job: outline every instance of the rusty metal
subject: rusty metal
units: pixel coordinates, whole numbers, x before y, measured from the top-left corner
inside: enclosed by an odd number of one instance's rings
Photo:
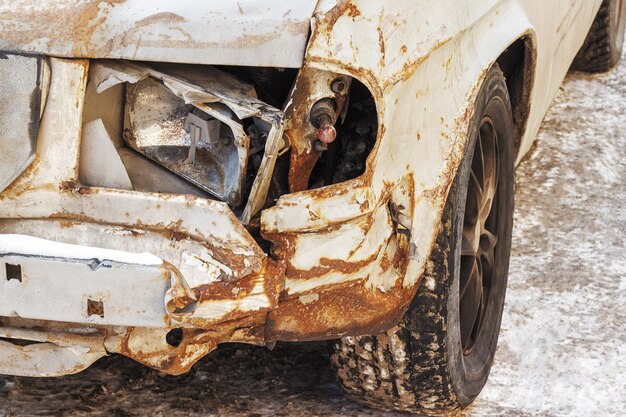
[[[234,341],[270,346],[277,340],[312,340],[383,331],[399,320],[421,281],[434,286],[437,266],[430,262],[447,194],[463,154],[476,94],[486,71],[510,45],[523,38],[529,49],[527,69],[536,78],[525,80],[528,112],[515,118],[520,127],[520,156],[528,149],[552,97],[586,31],[565,30],[537,17],[555,14],[575,27],[588,28],[601,0],[581,3],[574,16],[562,1],[539,5],[524,0],[473,2],[459,14],[432,1],[417,9],[410,0],[380,3],[363,0],[321,1],[313,14],[311,2],[297,11],[296,33],[286,34],[290,48],[281,52],[274,27],[262,32],[272,39],[243,39],[220,45],[204,41],[174,39],[167,30],[160,49],[151,38],[138,42],[139,29],[151,26],[123,18],[124,37],[110,27],[136,2],[87,2],[74,9],[70,0],[53,5],[7,3],[0,6],[0,19],[3,23],[1,47],[41,51],[53,55],[164,60],[164,50],[174,51],[170,60],[219,65],[236,56],[238,64],[270,65],[288,62],[302,66],[284,108],[285,117],[258,99],[250,106],[249,91],[238,90],[240,96],[208,94],[194,100],[187,85],[174,85],[176,91],[199,107],[226,101],[239,119],[266,115],[271,141],[264,149],[264,164],[259,169],[247,208],[238,219],[227,204],[199,196],[125,190],[84,185],[79,174],[81,132],[85,110],[88,60],[50,58],[51,74],[50,90],[38,134],[37,155],[31,165],[0,194],[0,230],[68,244],[151,254],[161,260],[170,280],[162,292],[163,324],[157,328],[99,323],[62,323],[13,317],[0,317],[0,333],[41,342],[62,358],[66,347],[87,345],[77,334],[90,333],[89,351],[68,366],[55,367],[54,374],[79,370],[103,352],[118,352],[171,375],[184,372],[221,342]],[[359,178],[308,191],[309,176],[323,149],[316,148],[318,130],[308,117],[316,101],[334,99],[336,116],[341,114],[353,79],[359,80],[369,91],[376,105],[376,141]],[[95,62],[91,78],[100,93],[128,80],[128,68],[137,65],[114,61]],[[264,207],[276,157],[289,148],[288,194],[281,196],[273,207]],[[196,17],[176,18],[173,4],[151,21],[170,29],[191,29]],[[311,32],[304,62],[296,52],[304,49],[303,23],[312,13]],[[94,302],[91,318],[107,318],[106,301],[101,312],[98,298],[88,298]],[[243,17],[227,14],[238,25],[249,20],[248,2],[240,2]],[[250,234],[256,232],[272,244],[268,255]],[[119,141],[109,120],[102,122],[115,146]],[[269,54],[249,53],[256,44]],[[559,37],[558,46],[549,39],[556,32]],[[10,277],[20,275],[9,267]],[[260,211],[261,219],[250,222]],[[261,34],[254,25],[253,36]],[[280,22],[294,21],[287,16]]]
[[[281,301],[278,307],[269,314],[266,326],[266,344],[271,345],[276,341],[306,341],[334,339],[351,335],[377,334],[392,327],[400,321],[415,293],[415,288],[403,288],[400,284],[386,292],[365,287],[362,282],[358,281],[336,288]]]
[[[350,77],[318,70],[305,66],[300,70],[286,107],[284,111],[288,121],[284,133],[291,145],[290,163],[288,176],[289,188],[291,192],[299,191],[307,189],[310,175],[324,147],[314,148],[319,138],[318,130],[324,122],[328,126],[334,125],[337,119],[337,115],[341,113],[348,91],[347,87],[339,92],[334,92],[332,88],[340,80],[345,86],[349,86],[351,81]],[[324,120],[317,124],[318,110],[322,110]]]
[[[332,142],[336,139],[337,132],[334,126],[337,120],[336,105],[334,101],[328,98],[326,99],[322,99],[315,103],[311,109],[310,118],[312,124],[317,130],[316,136],[319,141],[325,144],[328,144]],[[337,82],[336,80],[333,85]]]

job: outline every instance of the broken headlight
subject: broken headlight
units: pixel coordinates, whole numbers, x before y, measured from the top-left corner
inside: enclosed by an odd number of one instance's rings
[[[94,73],[96,90],[100,92],[120,82],[126,82],[126,99],[124,119],[124,140],[128,146],[219,199],[238,209],[240,219],[246,224],[263,207],[277,156],[286,146],[282,137],[284,116],[282,112],[257,99],[253,88],[229,74],[210,67],[199,68],[170,65],[153,66],[111,61],[99,62]]]

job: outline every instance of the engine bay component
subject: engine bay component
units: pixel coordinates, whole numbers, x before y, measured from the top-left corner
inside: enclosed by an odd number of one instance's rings
[[[289,146],[282,138],[284,115],[281,111],[257,99],[253,87],[231,75],[212,67],[140,64],[116,61],[97,62],[91,74],[98,94],[119,83],[126,83],[126,97],[123,138],[127,146],[217,198],[228,203],[244,224],[248,224],[254,215],[264,206],[277,155]],[[247,132],[256,131],[252,138]]]
[[[38,129],[48,87],[50,74],[46,61],[43,57],[31,55],[19,55],[0,52],[0,192],[4,189],[28,167],[35,157]]]
[[[291,147],[288,179],[290,192],[302,191],[309,188],[311,173],[323,153],[329,149],[329,144],[334,141],[337,136],[335,125],[343,114],[345,106],[348,101],[348,92],[352,81],[351,77],[305,66],[299,73],[292,89],[292,98],[286,106],[285,111],[289,121],[284,133],[290,142]],[[310,117],[299,117],[307,113]]]

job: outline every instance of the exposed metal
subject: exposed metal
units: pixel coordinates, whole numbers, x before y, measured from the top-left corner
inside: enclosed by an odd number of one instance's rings
[[[330,130],[334,130],[333,126],[337,121],[337,117],[342,111],[347,96],[348,88],[337,90],[337,82],[349,87],[352,78],[327,71],[322,71],[306,66],[300,72],[290,95],[290,99],[286,105],[285,112],[288,119],[288,123],[285,128],[285,136],[289,141],[292,148],[288,178],[290,192],[299,191],[307,189],[309,177],[322,151],[326,150],[325,143],[319,140],[320,130],[323,123],[325,132],[321,132],[323,137],[328,135]],[[317,121],[319,116],[322,120]]]

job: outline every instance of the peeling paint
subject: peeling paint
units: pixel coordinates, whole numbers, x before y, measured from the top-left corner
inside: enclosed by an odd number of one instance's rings
[[[425,273],[429,278],[437,267],[430,261],[446,198],[463,154],[475,96],[486,71],[509,45],[522,38],[528,41],[537,78],[528,81],[530,110],[520,124],[520,153],[528,149],[552,96],[584,32],[563,34],[559,59],[553,59],[550,48],[536,48],[549,43],[550,23],[531,3],[490,0],[453,13],[435,2],[418,9],[410,0],[384,4],[363,0],[320,1],[316,10],[312,1],[297,8],[270,0],[227,5],[209,5],[199,13],[196,8],[157,1],[137,9],[138,2],[63,1],[52,5],[27,2],[5,2],[0,6],[1,48],[38,52],[75,59],[50,58],[51,78],[46,106],[42,115],[36,155],[31,165],[0,194],[0,228],[3,232],[49,240],[59,253],[63,243],[102,252],[121,248],[130,253],[147,253],[159,260],[161,287],[149,286],[160,306],[150,311],[158,327],[127,321],[106,322],[108,298],[87,299],[105,306],[86,318],[71,317],[72,327],[46,320],[41,310],[29,317],[0,317],[0,331],[37,339],[42,344],[29,349],[2,345],[16,358],[26,359],[29,374],[59,374],[79,371],[105,352],[118,352],[169,374],[181,374],[220,343],[234,341],[270,346],[277,341],[313,340],[379,333],[398,323]],[[285,105],[284,143],[282,117],[273,128],[274,143],[265,150],[265,162],[251,192],[254,202],[239,220],[227,203],[202,197],[87,186],[79,178],[80,146],[89,62],[78,57],[301,68]],[[316,189],[308,190],[311,173],[325,148],[319,146],[311,109],[321,100],[332,100],[335,125],[347,101],[346,89],[336,92],[332,84],[338,80],[347,85],[358,79],[374,98],[378,125],[375,145],[367,158],[365,172],[357,178]],[[135,82],[148,74],[162,80],[183,99],[205,107],[216,101],[228,103],[239,118],[265,114],[269,107],[239,88],[250,106],[240,106],[219,88],[199,95],[187,85],[145,66],[119,61],[101,61],[93,66],[92,77],[98,91],[122,82]],[[286,150],[289,143],[288,192],[268,209],[266,198],[277,156]],[[56,356],[49,369],[39,368],[28,361],[31,356]],[[84,331],[96,331],[98,348],[77,336]],[[40,272],[51,259],[24,260],[25,267],[40,262]],[[132,303],[119,301],[120,317],[132,310]],[[54,339],[51,334],[60,328],[72,335]],[[311,32],[304,61],[303,54],[311,15]],[[573,24],[584,25],[580,14],[570,16]],[[555,2],[550,11],[565,14]],[[15,362],[5,372],[19,372]]]
[[[147,3],[140,0],[89,0],[85,1],[65,0],[50,3],[12,0],[0,3],[0,19],[3,23],[0,49],[41,53],[70,58],[113,58],[150,61],[207,64],[299,67],[303,60],[310,20],[316,1],[308,0],[295,7],[289,3],[272,0],[245,2],[241,12],[236,3],[207,3],[200,6],[194,2],[173,3],[166,0],[158,0]]]

